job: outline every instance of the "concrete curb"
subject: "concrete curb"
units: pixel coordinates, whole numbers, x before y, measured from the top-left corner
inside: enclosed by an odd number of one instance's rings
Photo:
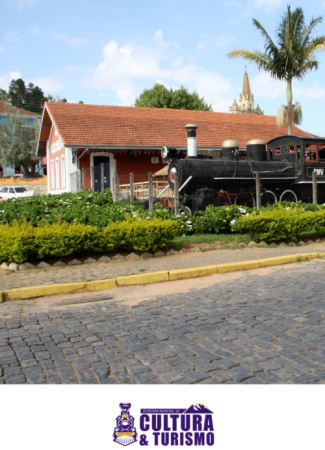
[[[298,262],[312,259],[325,257],[325,253],[306,253],[265,259],[235,263],[222,264],[186,269],[166,271],[135,275],[91,282],[86,282],[51,285],[40,286],[0,291],[0,303],[9,300],[14,300],[18,299],[22,300],[52,295],[106,290],[120,286],[147,284],[169,281],[173,281],[210,275],[219,274],[285,264]]]

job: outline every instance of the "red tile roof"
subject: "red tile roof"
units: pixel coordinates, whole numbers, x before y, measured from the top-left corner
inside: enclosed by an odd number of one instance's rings
[[[226,113],[168,109],[132,107],[107,106],[46,102],[45,106],[57,129],[64,144],[68,146],[146,146],[186,146],[186,135],[185,124],[194,123],[198,124],[197,137],[198,147],[220,147],[225,139],[236,139],[241,147],[245,147],[248,140],[258,138],[267,141],[278,136],[287,134],[287,128],[277,128],[275,116],[253,115],[241,115]],[[294,126],[293,135],[311,135]]]
[[[18,114],[27,115],[40,116],[40,114],[36,114],[36,113],[25,110],[21,108],[15,107],[11,105],[4,101],[0,101],[0,114],[3,113],[7,113]]]

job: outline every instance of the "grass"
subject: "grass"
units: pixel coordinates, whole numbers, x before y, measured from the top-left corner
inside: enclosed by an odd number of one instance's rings
[[[209,244],[218,241],[222,241],[223,243],[238,242],[236,243],[246,242],[250,242],[249,234],[238,234],[232,233],[234,234],[199,234],[188,236],[181,236],[174,239],[172,243],[176,245],[187,243],[197,243],[195,244],[205,243]]]

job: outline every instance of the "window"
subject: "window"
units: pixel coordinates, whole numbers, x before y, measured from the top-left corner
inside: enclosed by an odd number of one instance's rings
[[[16,187],[15,189],[16,193],[22,193],[27,191],[27,189],[23,187]]]
[[[60,190],[60,175],[59,162],[59,158],[56,158],[55,163],[56,161],[55,173],[56,171],[55,175],[56,181],[56,190]]]
[[[275,150],[275,155],[281,155],[281,151],[280,147],[276,147]]]
[[[272,160],[273,160],[273,149],[269,149],[269,159]]]
[[[325,163],[325,144],[319,144],[319,162]]]
[[[300,160],[301,158],[301,145],[297,145],[297,159]]]
[[[3,191],[3,193],[8,193],[8,188],[4,188]]]
[[[293,145],[289,145],[289,153],[295,153],[295,146]]]
[[[317,144],[313,143],[306,143],[305,146],[305,161],[308,162],[316,162],[317,160]]]
[[[65,169],[65,158],[62,154],[61,159],[61,188],[62,190],[65,189],[65,176],[66,178]]]
[[[55,161],[51,160],[51,189],[53,192],[55,188],[54,179],[54,162]]]
[[[15,192],[13,188],[9,188],[9,192],[10,194],[14,194]]]

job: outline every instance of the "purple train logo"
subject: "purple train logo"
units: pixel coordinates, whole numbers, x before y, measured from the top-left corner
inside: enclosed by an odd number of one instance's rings
[[[124,446],[129,445],[137,441],[137,434],[136,429],[134,426],[134,417],[131,416],[129,410],[131,407],[131,403],[120,403],[121,413],[116,419],[116,427],[113,434],[114,442],[118,443]]]

